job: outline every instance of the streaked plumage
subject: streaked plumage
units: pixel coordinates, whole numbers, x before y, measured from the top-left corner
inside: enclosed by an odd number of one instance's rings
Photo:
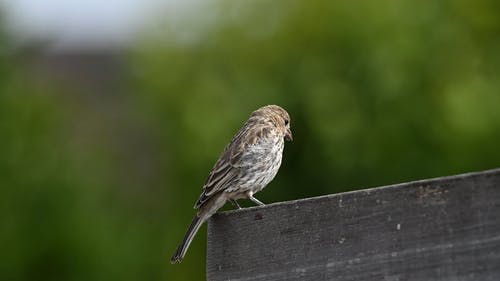
[[[203,191],[195,205],[198,210],[184,238],[171,259],[172,263],[181,262],[194,236],[202,224],[229,200],[239,207],[235,200],[242,199],[249,199],[260,205],[265,205],[252,196],[263,189],[276,175],[281,164],[284,143],[284,139],[292,140],[292,134],[290,128],[290,118],[288,113],[282,108],[276,105],[267,105],[253,112],[248,120],[226,147],[210,173],[206,183],[203,187]]]

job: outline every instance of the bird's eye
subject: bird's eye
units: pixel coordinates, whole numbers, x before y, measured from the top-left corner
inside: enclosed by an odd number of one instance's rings
[[[289,124],[289,120],[287,119],[285,119],[284,122],[285,122],[285,126],[287,126]]]

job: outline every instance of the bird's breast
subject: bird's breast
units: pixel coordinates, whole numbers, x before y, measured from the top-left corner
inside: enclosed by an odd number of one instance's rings
[[[244,169],[242,169],[242,174],[240,186],[247,190],[251,190],[257,192],[263,189],[276,175],[280,167],[282,159],[282,154],[284,146],[283,138],[277,138],[266,139],[259,142],[250,149],[247,160],[249,165]]]

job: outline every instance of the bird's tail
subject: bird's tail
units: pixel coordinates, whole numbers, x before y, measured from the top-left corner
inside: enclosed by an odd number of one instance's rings
[[[181,243],[170,260],[172,264],[179,263],[182,261],[194,237],[199,229],[206,219],[205,215],[200,217],[197,214],[193,219]]]

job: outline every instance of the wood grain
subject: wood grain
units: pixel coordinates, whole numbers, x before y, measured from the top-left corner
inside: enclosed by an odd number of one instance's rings
[[[208,223],[207,280],[392,280],[500,280],[500,169],[487,171],[414,182],[384,187],[268,205],[263,207],[226,212],[214,216]]]

